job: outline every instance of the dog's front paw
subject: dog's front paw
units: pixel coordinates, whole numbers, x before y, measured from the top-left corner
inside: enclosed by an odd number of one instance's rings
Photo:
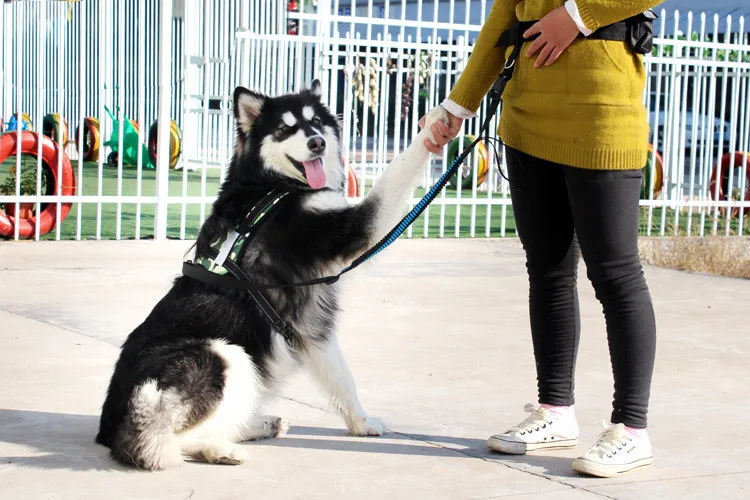
[[[289,420],[279,417],[271,426],[272,433],[272,437],[281,437],[285,436],[290,428],[290,424]]]
[[[435,106],[427,115],[425,121],[425,125],[423,129],[427,134],[430,140],[434,143],[436,142],[432,131],[432,125],[438,121],[442,121],[444,124],[449,125],[448,112],[441,106]]]
[[[364,416],[355,419],[348,424],[350,434],[356,436],[380,436],[386,433],[388,429],[385,423],[380,419],[373,417]]]

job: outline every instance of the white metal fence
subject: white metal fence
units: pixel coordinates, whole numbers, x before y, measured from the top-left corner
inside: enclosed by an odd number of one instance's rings
[[[195,237],[223,178],[233,137],[229,96],[237,83],[271,94],[298,90],[317,78],[323,81],[329,106],[344,119],[344,161],[355,171],[362,197],[392,157],[404,148],[417,131],[417,118],[442,100],[460,74],[492,2],[425,0],[302,0],[298,1],[184,0],[163,3],[156,0],[85,0],[73,2],[19,0],[0,6],[0,68],[0,116],[7,122],[17,110],[28,113],[38,131],[46,113],[60,113],[69,123],[71,143],[66,149],[75,177],[75,191],[68,195],[50,176],[50,168],[60,179],[65,165],[12,157],[0,166],[0,208],[31,201],[38,219],[45,208],[55,221],[48,235],[40,222],[25,228],[34,239]],[[642,234],[750,234],[750,201],[740,200],[750,191],[747,155],[726,154],[750,150],[750,47],[744,19],[721,19],[661,12],[671,22],[660,22],[656,50],[645,59],[649,77],[646,93],[653,148],[643,202]],[[471,164],[410,229],[407,236],[507,236],[515,233],[508,189],[489,146],[473,155]],[[131,141],[135,158],[131,167],[120,154],[114,167],[106,166],[111,147],[103,147],[96,162],[83,161],[83,144],[75,145],[75,131],[88,115],[99,118],[101,142],[127,129],[124,116],[141,124],[134,141],[121,138],[114,147],[119,152]],[[147,143],[150,123],[156,118],[173,119],[182,131],[182,152],[175,169],[169,169],[167,140],[159,141],[157,169],[150,168],[148,153],[139,146]],[[450,163],[450,150],[425,175],[413,204]],[[485,110],[482,106],[479,119],[469,121],[457,144],[476,132]],[[723,158],[729,161],[724,176],[712,184],[712,173]],[[11,177],[10,193],[1,190],[13,167],[22,174]],[[9,237],[25,238],[17,223]],[[108,118],[104,105],[115,113],[115,121]],[[24,172],[31,172],[29,195]],[[65,203],[73,203],[64,221]]]

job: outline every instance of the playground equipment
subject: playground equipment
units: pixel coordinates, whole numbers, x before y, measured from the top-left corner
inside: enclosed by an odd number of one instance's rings
[[[69,142],[69,131],[67,122],[63,119],[59,113],[51,113],[43,116],[43,121],[42,130],[44,135],[52,139],[55,143],[59,144],[62,139],[62,146],[65,147]],[[60,138],[60,133],[62,129],[62,138]]]
[[[153,123],[149,130],[147,146],[139,143],[139,124],[135,121],[123,117],[123,149],[119,152],[119,127],[113,113],[105,105],[105,110],[115,124],[109,140],[101,145],[110,147],[112,151],[108,156],[107,163],[112,166],[117,166],[119,153],[123,155],[123,164],[132,165],[137,164],[138,147],[140,147],[143,155],[143,166],[147,168],[155,168],[158,139],[158,120]],[[170,168],[175,168],[181,154],[181,145],[182,139],[180,130],[176,123],[172,120],[170,124]],[[92,127],[92,135],[94,130],[98,137],[98,121],[96,127]]]
[[[649,199],[651,186],[653,181],[653,198],[656,199],[660,194],[663,188],[663,180],[664,176],[663,167],[663,161],[658,151],[656,151],[654,157],[655,159],[654,176],[652,181],[652,153],[654,150],[653,145],[649,144],[648,149],[647,164],[642,168],[643,176],[640,199]]]
[[[36,157],[39,150],[39,141],[41,141],[41,149],[43,174],[46,186],[45,195],[52,195],[59,194],[63,196],[75,195],[76,181],[71,163],[64,151],[60,149],[56,143],[46,136],[28,131],[22,131],[20,135],[21,145],[21,153]],[[34,236],[37,224],[41,235],[48,233],[55,227],[57,216],[57,203],[42,203],[40,207],[40,213],[34,217],[33,211],[29,214],[8,215],[7,210],[8,203],[5,211],[0,210],[0,236],[13,237],[16,223],[19,227],[19,237],[26,239]],[[0,135],[0,163],[17,152],[18,133]],[[60,218],[61,222],[68,216],[72,203],[60,203]],[[58,161],[62,161],[61,176],[58,180]]]
[[[746,177],[745,182],[745,192],[738,195],[735,199],[750,201],[750,153],[740,152],[727,153],[722,156],[720,163],[715,166],[710,179],[709,192],[711,199],[720,200],[732,198],[732,193],[729,193],[729,176],[730,166],[733,158],[734,168],[740,170],[744,168]],[[739,216],[739,207],[732,208],[731,217],[733,218]],[[746,216],[750,214],[750,210],[745,209],[744,214]],[[725,214],[727,210],[723,209],[720,211]],[[718,194],[717,191],[717,176],[718,178]]]
[[[360,196],[360,188],[358,179],[353,169],[347,162],[343,157],[339,156],[340,160],[343,165],[346,172],[347,178],[347,192],[346,196],[352,198]]]
[[[354,171],[351,166],[346,165],[347,175],[347,180],[348,184],[347,189],[347,197],[357,197],[360,195],[359,182],[357,177]]]
[[[110,147],[111,151],[107,158],[107,163],[111,166],[116,166],[118,162],[118,157],[122,152],[122,160],[123,164],[132,165],[136,165],[138,157],[138,148],[140,147],[142,151],[142,157],[145,159],[149,158],[148,149],[139,143],[139,132],[138,123],[123,116],[123,148],[121,152],[119,149],[119,126],[113,113],[105,106],[105,110],[112,120],[114,124],[110,139],[101,145]],[[148,168],[153,168],[152,166],[144,161],[144,165]]]
[[[21,130],[32,131],[34,130],[33,123],[31,119],[27,113],[21,113],[21,121],[22,123]],[[8,121],[5,132],[16,131],[18,128],[18,113],[14,113]]]
[[[181,132],[178,126],[174,120],[170,120],[170,144],[169,165],[171,169],[175,168],[181,154],[181,140],[182,142]],[[148,144],[149,157],[151,164],[155,167],[156,163],[157,147],[158,143],[157,139],[158,133],[158,119],[152,125],[149,131]]]
[[[98,161],[100,146],[99,120],[94,117],[85,117],[83,125],[83,137],[81,137],[80,125],[76,130],[76,144],[77,148],[80,147],[79,141],[83,140],[83,161]]]
[[[461,174],[461,185],[462,189],[471,190],[473,181],[472,177],[472,168],[474,164],[474,156],[478,154],[477,165],[477,178],[476,185],[480,186],[484,181],[488,172],[488,159],[487,150],[484,142],[479,142],[466,161],[455,175],[448,182],[448,186],[455,189],[458,183],[457,178]],[[459,138],[455,138],[449,144],[447,156],[447,164],[451,165],[459,153]],[[477,137],[470,135],[465,135],[460,150],[462,151],[474,141]]]

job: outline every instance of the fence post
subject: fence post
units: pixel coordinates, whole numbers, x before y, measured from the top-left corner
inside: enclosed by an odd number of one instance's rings
[[[156,240],[165,240],[167,235],[168,191],[169,184],[170,136],[171,70],[171,61],[173,49],[172,42],[172,33],[173,1],[161,1],[160,6],[159,29],[159,70],[158,85],[159,89],[158,104],[157,160],[156,165],[156,189],[157,203],[155,213],[154,227]]]

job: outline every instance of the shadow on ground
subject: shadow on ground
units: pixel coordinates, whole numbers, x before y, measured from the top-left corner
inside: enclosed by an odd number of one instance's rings
[[[109,457],[107,449],[93,442],[98,428],[98,416],[9,409],[0,409],[0,442],[15,444],[31,449],[27,455],[0,456],[0,468],[8,464],[24,467],[81,471],[98,470],[133,470],[114,463]],[[391,432],[382,438],[350,438],[343,429],[321,427],[293,426],[285,438],[246,443],[246,446],[271,446],[283,448],[298,448],[345,452],[402,455],[478,458],[500,463],[518,469],[540,467],[544,474],[570,476],[570,459],[565,457],[543,456],[505,456],[492,454],[486,450],[484,440],[469,438]]]

